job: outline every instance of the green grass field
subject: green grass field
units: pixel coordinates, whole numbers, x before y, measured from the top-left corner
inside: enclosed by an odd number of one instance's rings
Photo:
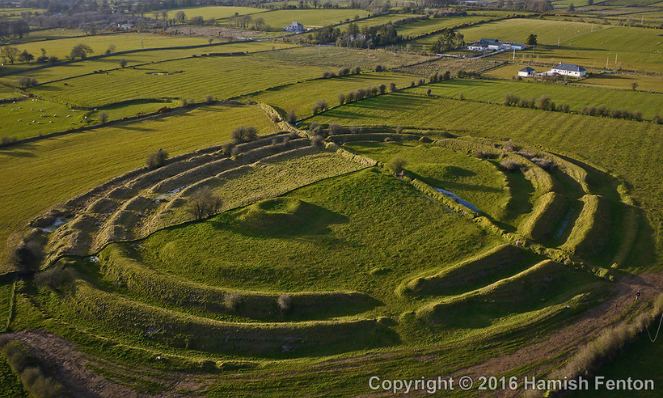
[[[268,54],[227,57],[202,57],[122,69],[106,73],[90,75],[50,84],[38,86],[30,91],[36,94],[87,107],[96,107],[126,100],[156,98],[182,98],[200,101],[207,95],[212,95],[221,99],[245,95],[271,87],[319,77],[326,69],[319,67],[295,66],[291,64],[281,63]],[[254,73],[249,85],[245,80],[247,67]]]
[[[403,145],[368,143],[349,144],[350,149],[379,161],[387,162],[394,157],[400,157],[407,162],[406,169],[431,186],[448,190],[473,204],[483,212],[497,219],[503,219],[506,212],[506,205],[510,196],[504,175],[489,163],[463,154],[459,154],[445,148],[418,146],[407,143]]]
[[[633,86],[633,83],[637,83],[637,89],[658,92],[663,92],[663,77],[619,74],[601,74],[597,75],[593,75],[579,82],[571,84],[593,87],[615,88],[622,89],[631,90]]]
[[[295,84],[281,88],[271,89],[252,97],[253,100],[266,103],[281,110],[283,115],[293,109],[299,119],[313,115],[312,109],[320,99],[324,99],[330,106],[338,106],[338,93],[346,94],[351,91],[379,86],[384,83],[388,88],[391,82],[396,83],[397,87],[406,87],[416,78],[410,75],[390,73],[371,73],[330,79],[318,80]]]
[[[21,139],[80,127],[86,124],[85,116],[84,112],[79,111],[75,111],[65,106],[60,104],[42,100],[28,99],[29,100],[12,103],[0,104],[0,116],[4,122],[0,127],[0,137],[13,137],[17,139]]]
[[[648,93],[629,90],[616,90],[546,84],[542,83],[486,80],[468,80],[455,79],[415,88],[408,90],[416,93],[425,94],[428,88],[432,90],[431,94],[445,97],[458,99],[462,93],[467,100],[485,101],[501,104],[507,94],[514,94],[521,98],[539,98],[545,95],[549,96],[557,105],[568,104],[572,110],[578,112],[585,106],[598,106],[603,105],[610,109],[626,109],[630,111],[642,111],[644,119],[651,119],[655,114],[663,115],[663,105],[659,94]]]
[[[206,21],[211,18],[218,19],[224,19],[234,17],[237,12],[240,15],[250,15],[264,12],[268,10],[250,7],[220,6],[206,6],[202,7],[191,7],[179,9],[168,10],[168,18],[173,19],[178,12],[182,10],[185,14],[188,21],[191,17],[203,16]],[[161,14],[158,19],[162,19]]]
[[[432,18],[400,26],[397,29],[398,34],[403,36],[405,39],[418,37],[442,29],[471,24],[481,21],[490,19],[490,17],[484,16],[468,16],[466,17],[448,17]],[[418,41],[416,43],[420,44]]]
[[[186,49],[151,51],[139,52],[128,54],[109,56],[97,59],[89,59],[84,61],[44,68],[19,74],[1,77],[0,81],[10,84],[16,84],[19,77],[24,75],[36,78],[39,83],[46,83],[55,80],[70,78],[95,72],[100,70],[119,69],[121,59],[127,60],[127,68],[138,64],[155,63],[170,60],[203,55],[201,54],[218,53],[254,52],[293,47],[292,45],[276,42],[255,42],[251,43],[241,43],[192,49]],[[16,70],[24,69],[24,65],[14,65]]]
[[[561,62],[576,63],[588,68],[605,68],[607,58],[609,70],[617,68],[650,71],[659,71],[663,56],[659,53],[660,38],[655,30],[650,29],[600,25],[576,22],[520,19],[512,19],[461,29],[467,43],[482,38],[493,38],[508,41],[525,42],[529,34],[536,34],[539,46],[532,50],[516,52],[516,60],[530,60],[545,63],[555,64]],[[511,59],[512,53],[498,55],[500,59]],[[559,38],[560,47],[556,47]],[[615,65],[615,55],[617,55],[617,62]]]
[[[417,63],[432,59],[431,57],[408,53],[387,51],[382,49],[370,50],[360,50],[342,47],[324,46],[313,46],[309,47],[302,47],[279,51],[274,53],[273,57],[282,62],[286,62],[295,63],[299,65],[312,65],[330,67],[329,71],[335,72],[339,67],[355,66],[359,66],[365,70],[370,70],[375,69],[375,66],[380,65],[388,69]]]
[[[274,126],[260,110],[254,107],[229,107],[213,106],[199,108],[182,114],[74,134],[0,150],[0,162],[7,178],[7,185],[0,195],[4,210],[1,221],[0,239],[3,253],[6,249],[5,244],[7,237],[36,215],[53,205],[92,188],[110,178],[143,166],[148,155],[160,148],[167,150],[172,156],[228,141],[230,133],[236,126],[251,125],[257,127],[261,133],[274,133]]]
[[[409,93],[398,93],[365,100],[326,112],[306,121],[321,123],[337,122],[343,125],[386,126],[401,126],[408,128],[439,128],[463,135],[468,134],[503,139],[510,138],[527,143],[552,148],[587,160],[620,175],[633,184],[633,192],[638,201],[650,212],[650,220],[656,228],[661,219],[660,209],[663,192],[657,170],[650,165],[660,163],[663,144],[660,137],[663,127],[655,124],[517,108],[455,100],[431,98]]]
[[[90,46],[94,52],[89,55],[95,55],[104,54],[111,44],[115,46],[115,52],[140,49],[161,48],[167,47],[184,46],[204,45],[209,43],[208,38],[142,33],[121,33],[117,34],[104,34],[92,36],[68,38],[36,42],[32,42],[16,45],[20,51],[26,50],[37,58],[42,55],[41,48],[45,50],[47,56],[55,56],[62,60],[69,56],[73,47],[81,43]],[[24,64],[23,67],[30,66]],[[32,65],[36,65],[33,61]]]

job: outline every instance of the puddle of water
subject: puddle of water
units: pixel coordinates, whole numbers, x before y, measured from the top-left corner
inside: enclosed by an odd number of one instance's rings
[[[562,220],[561,224],[558,229],[555,233],[554,235],[554,239],[558,239],[562,236],[568,225],[570,221],[574,211],[573,208],[570,208],[567,213]]]
[[[478,208],[471,203],[461,198],[452,192],[441,188],[435,188],[437,191],[443,194],[449,198],[468,208],[473,211],[477,212],[478,213],[482,213]]]
[[[61,226],[67,223],[71,220],[71,218],[59,217],[54,221],[54,223],[47,227],[42,228],[42,229],[45,233],[49,233],[54,231],[58,229]]]
[[[155,198],[154,201],[156,204],[170,200],[170,199],[184,188],[184,186],[182,186],[177,188],[166,193],[160,195]]]

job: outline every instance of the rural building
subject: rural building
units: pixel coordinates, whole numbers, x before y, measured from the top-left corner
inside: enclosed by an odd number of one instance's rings
[[[299,33],[304,32],[304,26],[298,22],[292,22],[291,24],[285,27],[284,26],[284,31],[295,33]]]
[[[118,24],[118,28],[120,28],[126,30],[133,29],[135,25],[134,24],[126,23],[124,24]]]
[[[551,69],[550,73],[553,74],[563,75],[566,76],[581,77],[586,75],[586,71],[583,67],[573,64],[569,64],[561,63]]]
[[[467,46],[470,51],[483,51],[487,50],[487,46],[485,46],[481,41],[473,43]]]
[[[534,69],[530,67],[526,67],[518,71],[518,76],[521,77],[531,77],[535,76],[536,73]]]
[[[472,51],[500,50],[521,50],[525,49],[525,45],[523,44],[508,42],[500,42],[499,40],[495,39],[482,38],[480,41],[473,43],[468,46],[468,49]]]

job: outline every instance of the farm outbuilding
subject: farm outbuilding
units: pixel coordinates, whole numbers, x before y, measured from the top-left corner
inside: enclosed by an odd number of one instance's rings
[[[530,67],[526,67],[518,71],[518,76],[521,77],[531,77],[535,76],[536,73],[534,69]]]

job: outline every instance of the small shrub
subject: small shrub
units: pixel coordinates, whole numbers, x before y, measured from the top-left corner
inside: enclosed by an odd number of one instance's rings
[[[316,105],[321,112],[329,109],[329,107],[327,103],[324,99],[319,99],[316,104]]]
[[[221,150],[223,155],[226,156],[231,156],[232,151],[235,146],[235,144],[231,142],[230,143],[226,143],[222,145],[222,149]]]
[[[327,79],[330,78],[330,73],[328,72],[323,72],[322,77],[323,79]]]
[[[370,90],[372,96],[376,96],[380,91],[378,87],[372,87]]]
[[[23,76],[18,80],[18,84],[20,87],[27,88],[33,87],[39,84],[36,78],[29,77],[25,76]]]
[[[17,141],[16,137],[12,137],[4,136],[0,138],[0,147],[8,146],[16,142]]]
[[[338,96],[339,105],[344,105],[346,98],[345,94],[341,93],[339,93]]]
[[[354,126],[350,127],[350,133],[353,134],[360,134],[362,132],[362,128],[358,126]]]
[[[324,138],[320,135],[315,135],[311,140],[311,146],[314,147],[322,147],[324,144]]]
[[[385,94],[387,87],[385,84],[381,84],[378,88],[379,89],[379,93],[381,94]]]
[[[505,170],[509,172],[515,172],[520,171],[523,166],[523,165],[513,160],[509,159],[505,159],[500,162],[500,166]]]
[[[350,74],[350,68],[344,67],[346,68],[340,68],[337,73],[339,77],[340,76],[346,76]]]
[[[397,127],[396,125],[395,132],[398,134],[402,134],[403,130],[403,127],[400,125],[398,125]]]
[[[663,124],[663,120],[657,113],[655,116],[654,114],[652,121],[657,124]],[[5,138],[4,136],[3,139]]]
[[[545,170],[551,170],[554,168],[555,164],[551,161],[547,159],[535,157],[531,159],[533,163]]]
[[[514,146],[512,141],[510,139],[503,144],[503,149],[510,152],[516,152],[517,148]]]
[[[127,63],[126,59],[122,58],[119,62],[120,66],[123,68],[125,68],[126,67],[128,62]]]
[[[353,74],[357,75],[361,73],[361,68],[359,66],[355,66],[352,70],[352,74]]]
[[[494,159],[498,157],[498,155],[494,153],[487,152],[480,150],[475,150],[474,152],[474,156],[480,159]]]
[[[426,95],[429,96],[430,96],[432,91],[431,88],[428,88],[426,92]]]
[[[233,312],[237,311],[238,308],[241,303],[241,298],[240,294],[236,293],[229,293],[224,296],[224,298],[223,303],[227,310]]]
[[[313,135],[320,135],[321,129],[321,128],[318,123],[313,122],[309,127],[309,132]]]
[[[168,158],[168,152],[162,149],[160,149],[148,156],[146,163],[147,167],[152,170],[163,166],[166,162]]]
[[[507,106],[514,106],[519,105],[520,99],[519,97],[511,93],[507,93],[509,94],[506,94],[504,99],[503,104]]]
[[[342,127],[338,124],[334,122],[332,122],[329,126],[328,131],[329,129],[329,135],[334,135],[341,134],[342,132]]]
[[[290,295],[286,294],[280,294],[278,298],[277,302],[279,309],[282,313],[287,313],[291,310],[292,306],[292,298]]]
[[[297,119],[297,117],[294,111],[295,110],[291,110],[287,113],[286,117],[286,121],[292,125],[293,125],[296,123]]]
[[[180,105],[183,107],[187,107],[188,105],[188,101],[184,98],[180,100]]]
[[[396,173],[400,173],[407,164],[407,162],[403,159],[399,157],[394,157],[387,163],[387,167],[393,172]]]
[[[390,92],[395,92],[397,89],[396,84],[393,82],[391,82],[389,88]]]
[[[252,126],[243,126],[235,129],[231,134],[231,138],[235,143],[239,143],[255,141],[258,137],[258,132],[256,128]]]
[[[33,238],[25,237],[22,241],[10,254],[9,259],[9,263],[18,269],[19,273],[29,275],[39,270],[40,265],[44,258],[44,254],[42,244]]]
[[[376,66],[375,71],[377,72],[381,72],[385,70],[383,66],[379,64],[377,65]]]
[[[99,113],[98,118],[100,124],[104,124],[108,122],[109,117],[107,113],[108,112],[103,111]]]
[[[639,121],[643,120],[642,119],[642,112],[638,111],[634,111],[632,115],[633,119]]]
[[[208,104],[213,104],[211,103],[215,102],[214,97],[211,95],[207,95],[205,98],[205,103]]]
[[[391,137],[387,137],[382,141],[386,143],[393,142],[393,139]]]

